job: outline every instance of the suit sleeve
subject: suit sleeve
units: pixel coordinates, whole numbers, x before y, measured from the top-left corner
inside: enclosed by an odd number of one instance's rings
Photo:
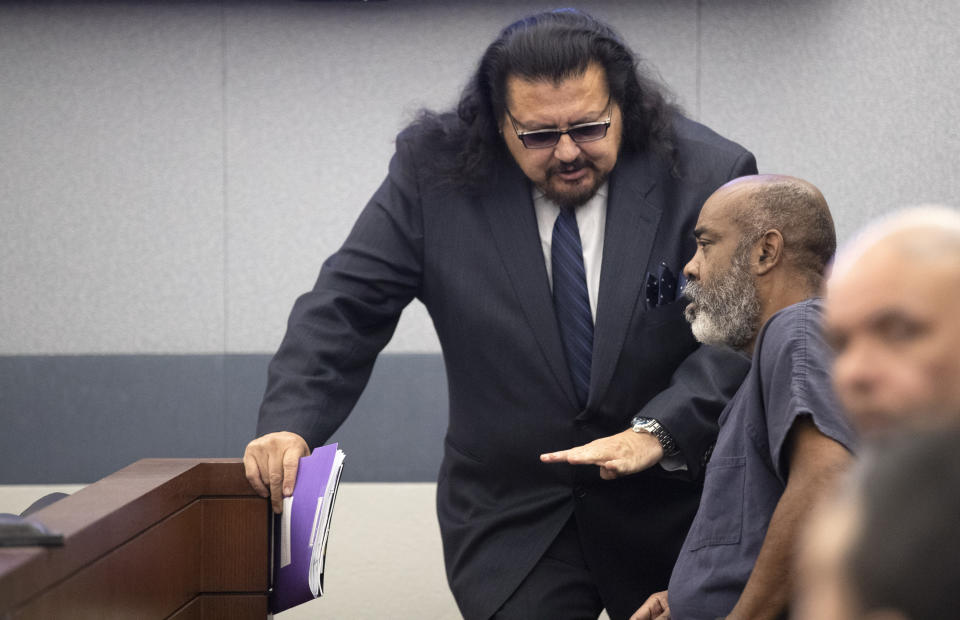
[[[737,390],[751,365],[747,358],[730,350],[709,346],[699,346],[675,371],[669,387],[650,400],[640,412],[641,416],[657,419],[675,440],[681,453],[679,457],[686,466],[690,476],[696,480],[705,463],[707,453],[716,441],[718,429],[717,421],[726,404]]]
[[[344,421],[367,383],[376,357],[393,335],[402,310],[419,292],[422,268],[422,220],[410,146],[401,134],[386,179],[363,210],[343,246],[324,263],[314,288],[296,301],[289,318],[286,334],[268,369],[268,383],[259,414],[257,435],[284,430],[301,434],[310,446],[322,445]]]
[[[668,387],[648,402],[638,414],[644,417],[656,419],[673,437],[681,453],[677,459],[684,463],[691,478],[699,477],[708,455],[716,441],[718,426],[717,421],[727,403],[737,391],[751,364],[746,357],[729,349],[701,345],[682,362],[674,373]],[[719,184],[738,177],[757,173],[756,160],[750,152],[743,150]]]

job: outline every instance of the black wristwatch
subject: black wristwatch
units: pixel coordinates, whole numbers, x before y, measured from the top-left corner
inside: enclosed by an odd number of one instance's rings
[[[657,420],[637,415],[632,419],[631,423],[632,431],[637,432],[646,431],[655,437],[661,445],[664,453],[664,457],[673,457],[680,453],[673,438],[670,434]]]

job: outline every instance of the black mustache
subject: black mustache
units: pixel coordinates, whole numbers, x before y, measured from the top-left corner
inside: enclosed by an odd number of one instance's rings
[[[552,167],[549,171],[549,175],[564,173],[575,172],[585,168],[595,169],[594,163],[585,160],[583,161],[576,161],[566,164],[559,165]]]

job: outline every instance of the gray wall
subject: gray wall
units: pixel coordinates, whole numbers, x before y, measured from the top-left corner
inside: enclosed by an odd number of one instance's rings
[[[395,134],[421,106],[450,106],[486,44],[512,19],[552,5],[540,2],[387,2],[97,2],[0,3],[0,482],[87,482],[143,456],[238,456],[253,429],[266,361],[279,342],[292,301],[312,284],[322,260],[336,248],[385,172]],[[668,0],[577,3],[614,24],[670,85],[690,115],[756,152],[761,171],[797,174],[819,185],[830,202],[842,239],[871,217],[909,203],[958,201],[960,42],[960,9],[954,1],[810,0],[803,2]],[[423,307],[414,304],[407,312],[377,369],[370,393],[339,435],[351,458],[348,480],[429,480],[436,469],[447,401],[438,345]]]

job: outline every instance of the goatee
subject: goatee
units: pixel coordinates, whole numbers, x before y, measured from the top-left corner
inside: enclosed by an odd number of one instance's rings
[[[546,198],[564,210],[573,210],[585,204],[592,199],[607,180],[608,174],[600,174],[593,163],[585,159],[579,159],[570,163],[553,166],[547,171],[546,180],[540,188]],[[553,177],[562,172],[574,172],[584,168],[592,169],[594,176],[594,181],[589,186],[558,189],[553,182]]]

